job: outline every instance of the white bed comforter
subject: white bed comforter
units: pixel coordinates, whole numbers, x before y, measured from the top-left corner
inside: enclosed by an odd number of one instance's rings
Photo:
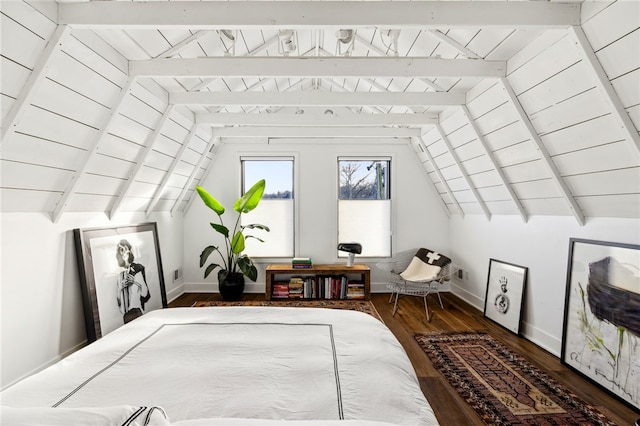
[[[419,386],[415,373],[403,348],[387,327],[371,316],[356,311],[310,308],[240,307],[213,307],[209,308],[174,308],[153,311],[120,328],[45,370],[1,392],[2,405],[18,408],[33,407],[55,407],[74,410],[84,407],[106,407],[129,406],[161,407],[167,419],[178,424],[189,419],[195,424],[207,424],[206,419],[226,419],[321,420],[325,422],[339,420],[379,421],[402,425],[436,425],[437,421]],[[13,415],[19,415],[20,410],[12,410]]]

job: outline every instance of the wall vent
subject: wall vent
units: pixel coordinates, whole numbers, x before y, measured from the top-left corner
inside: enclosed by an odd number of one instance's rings
[[[173,271],[173,282],[175,282],[179,281],[182,277],[182,268],[179,268]]]

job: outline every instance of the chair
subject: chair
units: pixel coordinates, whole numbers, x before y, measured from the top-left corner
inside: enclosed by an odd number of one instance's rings
[[[438,296],[440,307],[444,308],[439,292],[439,286],[445,282],[450,280],[457,268],[453,266],[450,258],[426,248],[421,248],[417,251],[406,251],[398,253],[391,262],[385,263],[381,262],[376,265],[379,269],[386,270],[391,276],[387,286],[391,291],[389,303],[395,299],[393,311],[393,317],[397,311],[399,297],[407,295],[423,297],[427,321],[431,320],[427,302],[427,295],[434,293]]]

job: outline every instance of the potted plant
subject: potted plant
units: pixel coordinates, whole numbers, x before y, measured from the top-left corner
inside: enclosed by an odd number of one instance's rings
[[[245,194],[236,201],[233,207],[238,214],[234,227],[231,231],[224,225],[222,216],[225,212],[225,207],[201,186],[196,186],[196,190],[206,206],[215,212],[219,219],[219,223],[210,223],[211,227],[224,238],[224,246],[207,246],[200,255],[200,267],[203,267],[212,253],[216,252],[221,259],[220,263],[211,263],[205,268],[204,278],[208,277],[210,273],[219,268],[218,275],[219,290],[224,300],[236,300],[240,298],[244,290],[244,275],[255,282],[257,278],[257,270],[251,258],[243,252],[245,248],[245,241],[251,237],[263,242],[263,240],[253,235],[245,235],[245,231],[249,229],[258,229],[266,231],[270,231],[267,226],[257,224],[241,225],[241,217],[243,213],[248,213],[257,207],[263,195],[265,187],[265,180],[263,179],[254,184]]]

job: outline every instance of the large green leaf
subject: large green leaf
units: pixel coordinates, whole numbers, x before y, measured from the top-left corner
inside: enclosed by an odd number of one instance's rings
[[[239,213],[247,213],[256,208],[260,201],[263,195],[266,183],[266,182],[263,178],[257,182],[239,199],[235,202],[234,206],[234,210]]]
[[[234,254],[238,254],[245,250],[245,238],[241,231],[239,231],[232,237],[231,249]]]
[[[248,256],[244,255],[238,259],[238,265],[240,269],[246,277],[255,282],[257,278],[257,268],[253,264],[252,260]]]
[[[210,223],[211,227],[226,238],[228,238],[229,234],[229,231],[227,227],[223,225],[214,223]]]
[[[208,266],[205,271],[204,278],[207,278],[209,274],[217,268],[219,267],[222,268],[222,266],[217,264],[213,264],[213,263],[209,265]]]
[[[196,190],[205,204],[207,206],[220,216],[225,212],[224,206],[203,188],[200,185],[196,186]]]
[[[217,247],[213,246],[208,246],[201,252],[200,257],[200,267],[203,267],[210,254],[216,250],[217,250]]]
[[[252,229],[258,229],[270,232],[270,228],[268,226],[259,224],[248,224],[242,226],[243,229],[247,228]]]

